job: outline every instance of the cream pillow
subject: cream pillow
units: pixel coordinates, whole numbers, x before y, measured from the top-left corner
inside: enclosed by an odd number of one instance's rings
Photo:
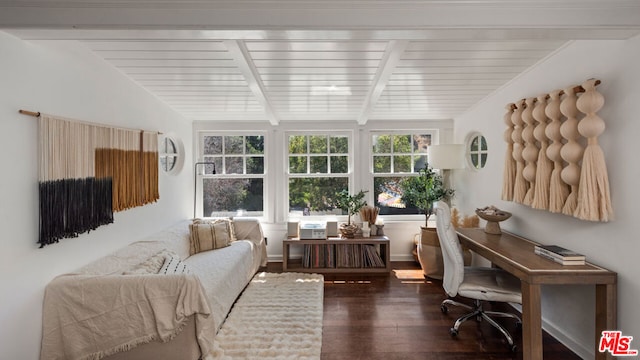
[[[233,240],[233,227],[230,219],[217,219],[209,221],[197,219],[189,226],[190,230],[190,254],[192,255],[200,252],[222,248],[228,246]]]

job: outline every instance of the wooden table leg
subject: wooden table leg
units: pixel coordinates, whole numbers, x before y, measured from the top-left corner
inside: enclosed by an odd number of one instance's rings
[[[610,351],[603,353],[599,352],[599,341],[603,330],[617,330],[617,289],[616,284],[596,284],[596,307],[595,311],[596,315],[595,320],[595,359],[599,360],[610,359],[614,358]]]
[[[543,356],[542,336],[541,317],[541,289],[540,285],[532,284],[523,281],[521,282],[522,298],[523,344],[523,360],[542,360]]]

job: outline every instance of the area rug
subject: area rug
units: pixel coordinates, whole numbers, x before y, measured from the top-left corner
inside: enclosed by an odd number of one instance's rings
[[[289,273],[268,273],[262,272],[255,276],[237,301],[215,339],[213,356],[218,359],[320,359],[322,340],[324,277],[317,274]]]

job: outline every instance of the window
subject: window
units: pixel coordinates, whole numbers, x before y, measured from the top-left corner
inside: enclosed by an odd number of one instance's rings
[[[203,134],[201,138],[201,148],[200,155],[204,162],[213,163],[203,165],[203,172],[201,176],[201,207],[203,216],[232,216],[241,213],[253,216],[262,216],[264,211],[265,148],[265,139],[263,135],[231,135]]]
[[[184,148],[182,142],[176,137],[168,133],[159,140],[159,158],[161,170],[171,175],[177,174],[182,168],[184,160]]]
[[[402,194],[399,184],[404,177],[415,175],[419,170],[427,165],[427,149],[432,143],[432,132],[405,132],[391,133],[373,132],[371,136],[374,201],[379,208],[381,215],[406,214],[419,214],[418,209],[412,207],[408,208],[401,200]]]
[[[333,205],[335,194],[341,190],[349,188],[350,138],[345,134],[332,133],[334,134],[288,134],[287,139],[288,184],[289,192],[289,216],[293,217],[314,215],[341,214]]]
[[[470,167],[477,170],[483,168],[486,164],[487,159],[488,155],[488,147],[487,142],[485,138],[482,134],[476,132],[468,135],[466,143],[467,151],[467,161]]]

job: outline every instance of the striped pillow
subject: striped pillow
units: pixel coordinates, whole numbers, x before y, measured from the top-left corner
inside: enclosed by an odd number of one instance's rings
[[[162,267],[158,273],[162,275],[173,274],[183,274],[181,273],[187,274],[191,273],[190,269],[186,265],[178,256],[171,256],[167,257]]]
[[[229,246],[231,241],[233,241],[233,231],[231,221],[227,219],[218,219],[211,221],[201,221],[190,224],[190,255],[205,251],[217,249]]]

